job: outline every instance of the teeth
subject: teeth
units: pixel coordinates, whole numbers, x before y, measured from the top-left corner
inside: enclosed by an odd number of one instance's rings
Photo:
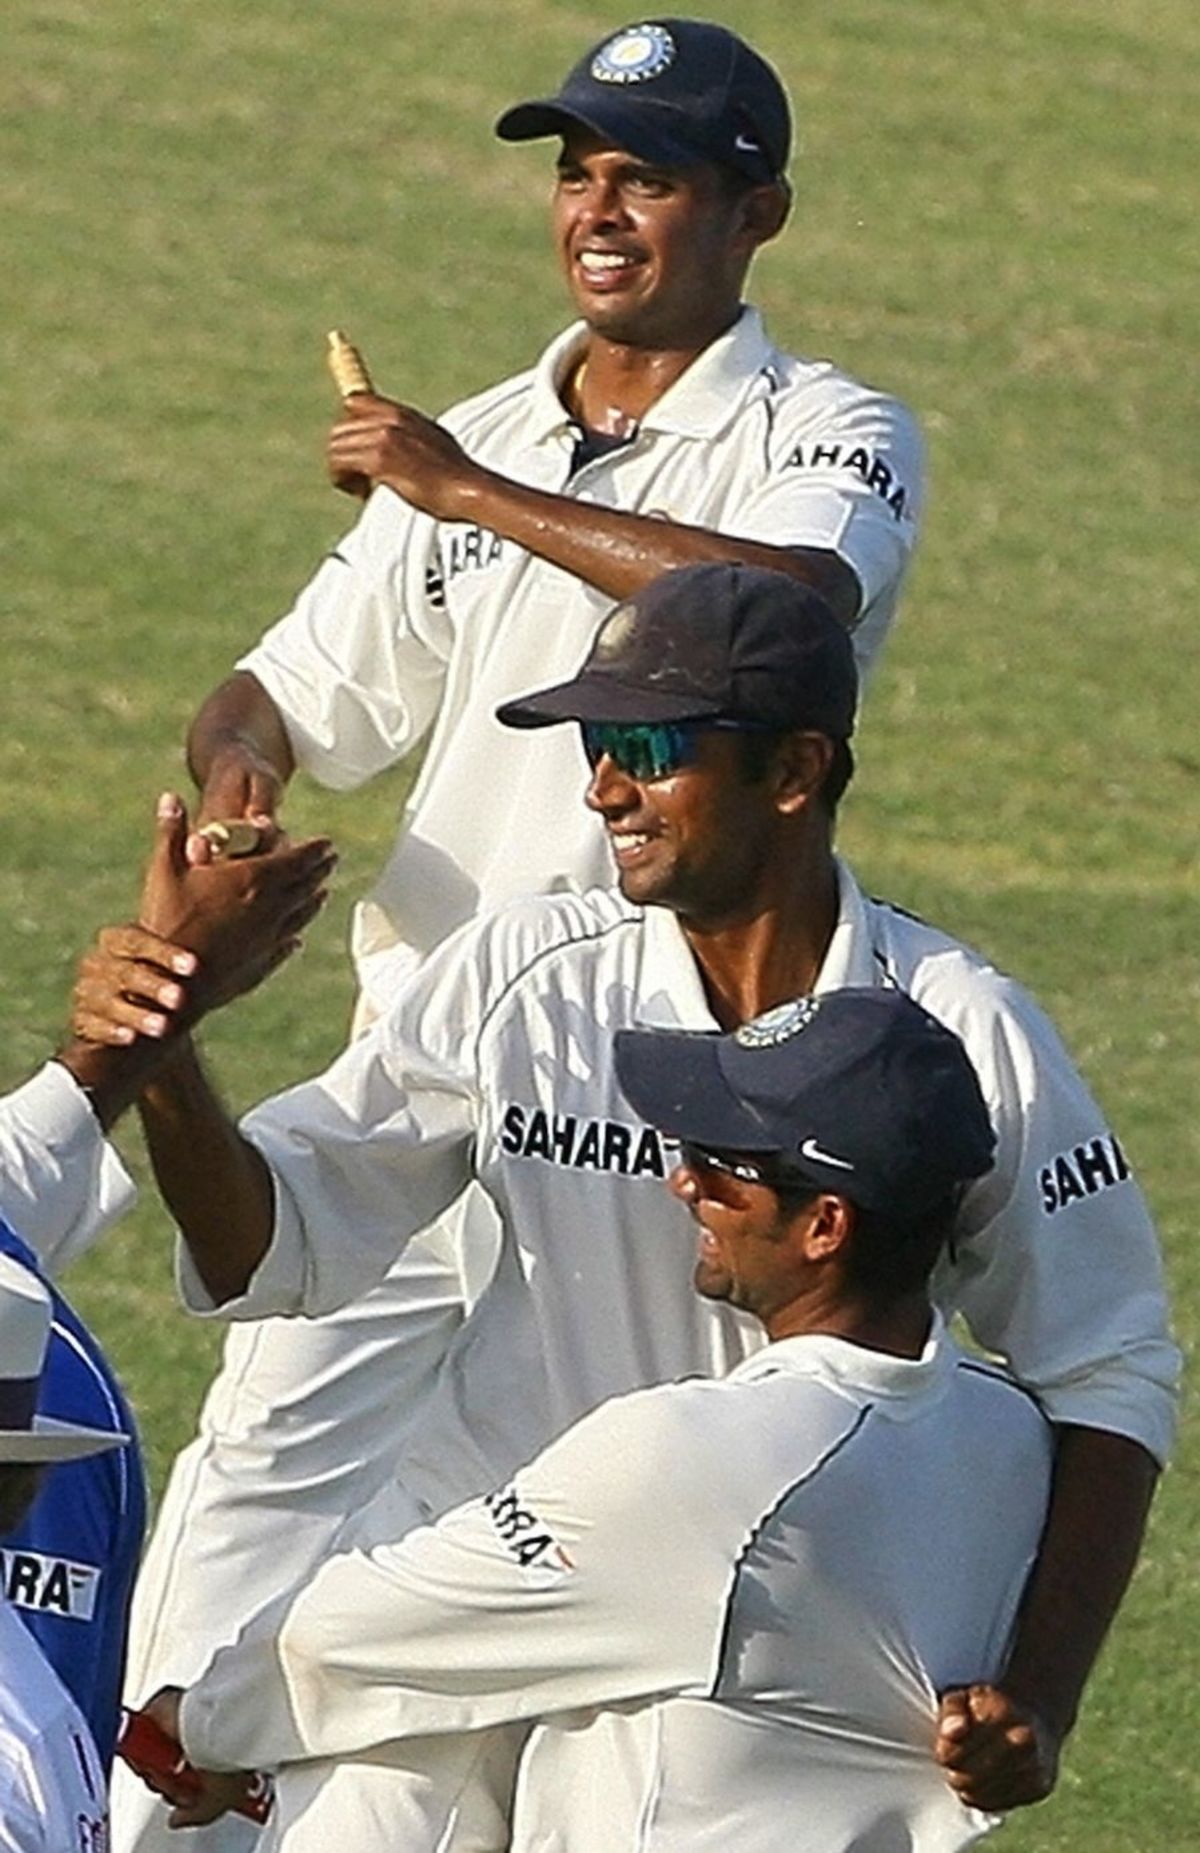
[[[618,851],[640,847],[650,840],[647,833],[626,833],[612,832],[613,847]]]
[[[635,260],[618,253],[585,251],[580,254],[579,261],[583,269],[598,271],[613,271],[631,265]]]

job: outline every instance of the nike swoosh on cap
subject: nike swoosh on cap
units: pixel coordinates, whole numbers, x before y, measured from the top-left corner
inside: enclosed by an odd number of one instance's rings
[[[819,1146],[815,1139],[810,1137],[803,1140],[799,1148],[801,1156],[809,1160],[849,1171],[855,1168],[853,1162],[830,1153]]]
[[[761,144],[757,141],[739,133],[735,137],[735,147],[738,151],[761,153]]]

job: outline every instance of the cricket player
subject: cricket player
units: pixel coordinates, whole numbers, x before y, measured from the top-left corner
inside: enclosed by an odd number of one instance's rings
[[[518,1786],[512,1849],[569,1853],[889,1853],[943,1853],[976,1842],[989,1820],[957,1800],[932,1757],[937,1692],[973,1674],[998,1675],[1045,1516],[1053,1448],[1048,1421],[1010,1377],[955,1348],[929,1303],[928,1278],[966,1183],[989,1169],[994,1138],[977,1078],[960,1041],[898,990],[861,988],[804,998],[729,1035],[650,1030],[617,1034],[617,1077],[633,1110],[679,1148],[670,1183],[698,1223],[697,1291],[761,1321],[770,1346],[717,1382],[694,1379],[608,1401],[498,1488],[391,1547],[333,1558],[284,1612],[260,1618],[185,1696],[163,1695],[151,1709],[201,1766],[365,1751],[384,1738],[536,1719]],[[203,1819],[222,1797],[218,1783],[177,1821]]]
[[[426,755],[395,847],[353,930],[364,1016],[387,1006],[396,970],[409,972],[456,927],[491,907],[526,893],[609,881],[606,837],[595,815],[564,801],[584,770],[572,732],[523,743],[495,724],[496,704],[538,681],[573,673],[610,605],[669,568],[705,560],[753,560],[820,590],[849,628],[863,664],[875,655],[894,610],[921,516],[924,466],[917,426],[906,408],[822,359],[797,358],[776,346],[742,292],[753,255],[782,230],[789,210],[790,109],[778,76],[748,44],[720,25],[672,18],[615,31],[582,57],[555,95],[506,110],[497,127],[504,140],[557,139],[551,239],[577,318],[529,369],[452,409],[438,423],[386,398],[355,393],[330,437],[329,468],[341,487],[372,490],[361,518],[283,617],[200,709],[188,745],[206,819],[275,806],[295,765],[336,789],[356,786],[424,742]],[[144,1690],[190,1642],[191,1676],[239,1617],[210,1598],[210,1564],[239,1553],[246,1604],[275,1592],[275,1577],[306,1575],[342,1518],[393,1476],[403,1435],[491,1269],[499,1236],[485,1200],[472,1192],[448,1228],[413,1241],[391,1275],[341,1316],[232,1334],[195,1443],[172,1476],[135,1604],[134,1675]],[[128,1853],[121,1794],[114,1804],[118,1853]]]
[[[8,1600],[0,1594],[0,1847],[15,1853],[106,1853],[108,1842],[107,1784],[103,1765],[83,1713]],[[25,1519],[47,1469],[122,1448],[131,1439],[107,1422],[98,1426],[36,1414],[53,1315],[52,1296],[43,1283],[10,1253],[0,1253],[0,1535],[14,1531]]]
[[[1157,1470],[1170,1442],[1178,1356],[1168,1336],[1158,1246],[1130,1165],[1046,1019],[1020,989],[950,937],[862,894],[833,849],[834,813],[851,771],[856,678],[849,638],[821,601],[785,575],[713,564],[669,574],[611,613],[577,676],[505,705],[503,720],[520,728],[575,722],[593,769],[586,800],[609,832],[619,887],[517,902],[453,936],[396,989],[391,1009],[322,1076],[274,1098],[234,1129],[211,1093],[184,1027],[162,1036],[141,1108],[158,1179],[185,1236],[181,1283],[194,1309],[240,1319],[327,1312],[362,1290],[474,1178],[495,1204],[503,1237],[493,1276],[452,1342],[435,1391],[409,1433],[372,1542],[400,1534],[493,1487],[605,1397],[691,1372],[724,1375],[753,1345],[743,1321],[681,1293],[690,1242],[686,1216],[656,1185],[670,1169],[659,1133],[629,1109],[612,1064],[614,1033],[640,1023],[726,1031],[803,996],[849,986],[903,990],[962,1038],[978,1074],[997,1133],[996,1167],[967,1191],[934,1278],[935,1298],[1037,1393],[1056,1428],[1056,1484],[1047,1531],[993,1713],[957,1720],[988,1756],[965,1770],[953,1745],[945,1753],[964,1794],[985,1807],[1003,1775],[1005,1805],[1046,1792],[1090,1666],[1132,1568]],[[462,1826],[462,1846],[502,1847],[506,1828],[476,1816],[469,1769],[446,1740],[429,1767],[340,1765],[286,1845],[311,1845],[353,1818],[363,1847],[405,1808],[413,1848]],[[97,956],[81,989],[73,1060],[82,1079],[130,1056],[104,1039],[165,1018],[154,961]],[[189,871],[158,874],[142,922],[170,940],[189,911]]]

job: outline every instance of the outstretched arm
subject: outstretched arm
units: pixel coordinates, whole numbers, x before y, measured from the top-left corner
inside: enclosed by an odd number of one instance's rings
[[[474,462],[448,431],[413,408],[370,395],[356,394],[331,434],[328,456],[334,483],[384,483],[413,506],[441,520],[472,523],[500,535],[592,585],[613,599],[627,598],[664,572],[692,564],[731,561],[784,572],[823,594],[843,622],[851,623],[857,615],[862,593],[855,573],[834,551],[825,548],[776,546],[674,521],[614,510],[528,487]]]
[[[1042,1800],[1054,1787],[1062,1745],[1074,1724],[1086,1680],[1127,1587],[1139,1550],[1158,1473],[1157,1463],[1141,1445],[1111,1432],[1066,1426],[1060,1432],[1049,1516],[1005,1673],[996,1686],[978,1685],[942,1695],[936,1754],[962,1801],[988,1811],[1002,1811]]]

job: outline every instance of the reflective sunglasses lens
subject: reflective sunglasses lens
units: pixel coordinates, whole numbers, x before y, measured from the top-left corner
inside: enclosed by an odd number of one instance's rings
[[[695,751],[693,731],[676,724],[628,725],[585,723],[583,727],[584,749],[590,764],[595,767],[606,754],[620,770],[636,780],[652,780],[666,777],[690,763]]]

